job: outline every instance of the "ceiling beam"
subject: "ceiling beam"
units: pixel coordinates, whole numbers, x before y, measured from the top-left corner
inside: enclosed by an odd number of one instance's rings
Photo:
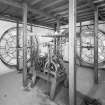
[[[69,13],[68,9],[67,11],[62,11],[58,13],[60,15],[69,14]]]
[[[39,20],[41,21],[45,21],[49,20],[50,21],[54,21],[54,19],[43,18]]]
[[[28,7],[28,10],[32,12],[34,14],[38,14],[42,16],[50,18],[54,18],[56,21],[56,18],[55,17],[51,15],[41,11],[37,9],[34,9],[30,7]],[[23,8],[23,5],[19,3],[5,0],[0,0],[0,2],[4,3],[5,4],[9,5],[13,7],[19,8]]]
[[[105,7],[105,3],[102,4],[98,5],[96,6],[98,7]]]
[[[69,10],[69,6],[68,8],[66,5],[64,9],[62,6],[56,9],[55,8],[48,11],[48,13],[55,14],[53,13],[57,14],[55,13],[59,12],[66,10]]]
[[[94,15],[90,14],[87,16],[85,15],[81,16],[77,16],[77,21],[79,17],[79,20],[81,18],[85,18],[83,19],[88,18],[94,17]]]
[[[88,4],[90,3],[87,3],[83,5],[77,5],[77,10],[80,9],[82,9],[90,5]]]
[[[78,10],[77,13],[80,14],[86,12],[91,12],[92,11],[91,8],[84,8],[86,9]]]
[[[86,16],[93,15],[94,17],[93,10],[92,12],[88,12],[81,14],[77,14],[77,18],[79,16]]]
[[[32,6],[41,1],[43,0],[35,0],[32,2],[31,3]]]
[[[46,5],[41,8],[41,10],[45,9],[54,5],[64,0],[53,0],[53,2],[47,3],[46,4]]]
[[[37,15],[35,14],[39,14],[41,16],[54,19],[55,20],[56,20],[58,19],[54,16],[50,14],[44,12],[38,9],[33,9],[32,7],[28,7],[28,10],[34,14]],[[23,7],[23,5],[17,2],[14,2],[6,0],[0,0],[0,2],[4,3],[5,4],[9,5],[13,7],[22,9]],[[61,21],[64,22],[65,24],[65,21]]]
[[[55,12],[65,9],[68,9],[69,8],[69,4],[68,3],[66,4],[65,5],[56,7],[50,10],[48,10],[48,13]]]
[[[104,0],[95,0],[92,2],[97,3],[104,2]]]
[[[88,0],[88,1],[90,4],[91,7],[95,12],[98,7],[96,6],[95,5],[93,1],[92,0]],[[104,20],[105,17],[99,12],[98,13],[99,15],[97,16]]]
[[[93,20],[95,18],[91,17],[93,18],[88,18],[82,19],[78,19],[77,22],[84,22]]]
[[[77,22],[89,21],[94,19],[93,15],[92,17],[89,17],[85,18],[87,17],[83,18],[85,17],[81,18],[83,17],[77,19]]]
[[[95,12],[96,8],[96,7],[92,0],[87,0],[89,4],[89,5]]]

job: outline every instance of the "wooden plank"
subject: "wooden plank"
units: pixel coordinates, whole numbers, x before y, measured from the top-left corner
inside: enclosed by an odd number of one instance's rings
[[[105,2],[104,0],[95,0],[92,2],[96,3]]]
[[[32,12],[34,14],[39,14],[39,15],[47,17],[57,19],[55,17],[46,13],[41,11],[41,10],[30,8],[32,7],[28,7],[28,10]],[[5,0],[0,0],[0,2],[4,3],[5,4],[9,5],[13,7],[19,8],[23,8],[23,5],[19,3]]]
[[[82,15],[91,14],[95,15],[94,14],[94,13],[91,9],[87,8],[88,9],[82,9],[84,10],[77,11],[77,15],[80,15],[82,18]],[[62,14],[64,15],[64,17],[68,17],[68,13]]]
[[[94,19],[93,15],[92,17],[81,17],[80,19],[80,16],[77,20],[77,22],[80,22],[92,20]]]
[[[77,14],[77,17],[85,17],[88,16],[86,17],[93,16],[94,16],[93,11],[91,12],[86,12],[81,14]]]
[[[86,12],[91,12],[89,11],[93,12],[92,9],[90,8],[85,8],[81,10],[77,10],[77,13],[80,14]],[[95,13],[93,13],[93,14],[94,14]]]
[[[95,20],[93,19],[95,18],[92,17],[88,18],[78,19],[77,22],[81,22],[90,21]]]
[[[55,5],[58,3],[64,1],[62,0],[53,0],[53,2],[48,3],[44,6],[41,7],[41,11],[42,10]]]
[[[77,8],[77,10],[82,9],[90,5],[88,4],[90,3],[87,3],[83,5],[78,5]]]
[[[69,8],[69,4],[68,3],[62,6],[58,6],[53,8],[54,9],[48,10],[48,13],[54,12],[58,12],[62,10],[67,9]]]
[[[23,6],[23,87],[26,87],[27,75],[27,14],[28,8],[26,3],[24,3]]]
[[[40,18],[40,21],[45,21],[49,20],[49,21],[53,20],[54,22],[54,19],[44,18]]]
[[[19,48],[18,50],[19,46],[19,21],[17,21],[16,26],[17,24],[16,30],[17,28],[17,33],[16,42],[17,50],[16,48],[17,53],[16,57],[17,55],[17,71],[19,71]]]
[[[69,13],[68,9],[67,11],[63,11],[58,13],[60,15],[69,14]],[[54,13],[54,15],[55,15],[55,14]]]
[[[44,1],[42,0],[34,0],[31,4],[32,6],[38,3],[39,2]]]
[[[69,6],[68,8],[64,8],[63,10],[63,8],[59,10],[56,10],[50,13],[56,15],[60,13],[61,12],[68,11]]]
[[[89,4],[89,5],[95,12],[96,7],[93,2],[92,0],[87,0]]]
[[[98,81],[98,9],[97,7],[94,14],[95,18],[94,23],[95,21],[94,26],[94,81],[97,85]]]
[[[75,63],[77,62],[75,62],[76,58],[76,41],[75,43],[76,39],[76,0],[69,0],[69,105],[76,105],[76,67]]]

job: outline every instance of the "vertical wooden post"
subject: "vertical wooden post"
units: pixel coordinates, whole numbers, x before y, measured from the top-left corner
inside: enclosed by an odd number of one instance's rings
[[[19,71],[19,22],[18,20],[16,24],[17,26],[16,27],[17,31],[16,44],[17,48],[16,46],[17,49],[16,52],[17,50],[17,71]]]
[[[31,46],[30,51],[30,55],[31,63],[31,67],[33,67],[33,38],[34,37],[30,36],[30,44]]]
[[[76,105],[76,0],[69,0],[69,105]]]
[[[32,51],[33,47],[33,38],[34,37],[30,36],[30,47],[31,45],[30,51],[30,55],[31,63],[31,67],[33,67],[33,56],[32,58],[33,54],[33,49]],[[30,31],[33,32],[33,25],[31,23],[30,27]]]
[[[26,86],[27,76],[27,4],[25,3],[23,3],[23,86],[25,87]]]
[[[58,34],[60,31],[60,17],[58,15],[57,20],[57,30],[56,30]],[[57,40],[57,54],[59,54],[59,49],[60,41],[60,37],[58,37]]]
[[[95,17],[94,24],[94,81],[97,85],[98,81],[98,9],[97,7],[94,13]]]
[[[56,56],[56,38],[54,38],[54,53]],[[57,24],[54,24],[54,30],[56,33],[57,28],[56,30],[57,27]]]
[[[58,15],[57,20],[57,31],[59,34],[60,30],[60,17]]]
[[[30,28],[31,32],[33,32],[33,25],[31,23]]]
[[[82,48],[82,42],[81,38],[82,26],[82,22],[80,22],[80,67],[81,65],[81,60]]]

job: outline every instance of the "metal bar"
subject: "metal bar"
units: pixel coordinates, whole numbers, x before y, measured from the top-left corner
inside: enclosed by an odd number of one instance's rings
[[[23,3],[23,87],[27,86],[26,85],[27,75],[27,10],[28,12],[27,8],[27,4],[25,3]]]
[[[94,81],[97,85],[98,81],[98,9],[97,7],[94,14],[95,16],[95,17],[94,23],[95,21],[94,25],[95,23],[94,28]]]
[[[76,41],[75,43],[76,39],[76,0],[69,0],[69,105],[76,105],[76,64],[75,66],[76,60]]]
[[[19,21],[17,21],[17,35],[16,39],[17,47],[17,71],[19,71]]]
[[[81,65],[81,61],[82,49],[82,40],[81,36],[82,28],[82,22],[80,22],[80,67]]]

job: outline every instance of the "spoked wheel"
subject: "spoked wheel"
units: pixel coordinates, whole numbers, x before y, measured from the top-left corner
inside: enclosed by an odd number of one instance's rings
[[[94,31],[91,29],[86,29],[87,30],[83,30],[81,33],[81,41],[82,39],[81,46],[82,51],[81,58],[80,59],[84,62],[88,63],[89,64],[94,64]],[[102,31],[98,31],[98,63],[100,64],[104,62],[105,60],[105,53],[104,55],[105,51],[105,36],[103,32]],[[78,57],[80,55],[79,50],[80,52],[80,43],[78,39],[77,44],[77,51]]]
[[[14,28],[11,28],[4,32],[0,39],[0,58],[3,63],[9,67],[16,67],[17,65],[17,41],[16,43],[17,39],[17,32],[16,27],[12,27]],[[23,62],[23,28],[19,27],[19,40],[18,38],[19,42],[19,46],[18,44],[19,48],[18,46],[19,54],[19,58],[18,56],[20,64],[22,65],[23,64],[22,60]],[[27,32],[28,33],[27,40],[27,61],[29,61],[30,57],[30,33],[31,33],[28,29]]]
[[[49,63],[50,62],[46,62],[45,67],[45,71],[43,72],[48,73],[49,73],[55,76],[56,76],[57,68],[56,64],[52,61]]]

